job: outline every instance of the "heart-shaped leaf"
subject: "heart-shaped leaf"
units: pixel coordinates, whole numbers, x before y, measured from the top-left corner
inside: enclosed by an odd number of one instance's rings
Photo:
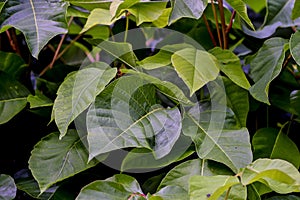
[[[64,1],[59,0],[59,1],[32,0],[31,0],[19,0],[15,1],[8,1],[5,5],[2,11],[2,15],[4,16],[4,20],[1,24],[1,32],[12,26],[21,31],[24,35],[30,51],[35,58],[38,58],[38,54],[47,43],[55,36],[60,34],[67,33],[67,26],[65,18],[66,10],[69,4]]]
[[[181,116],[178,108],[164,108],[157,104],[155,87],[147,81],[141,79],[137,76],[124,76],[108,86],[96,99],[95,104],[91,106],[87,114],[87,122],[90,159],[100,154],[114,150],[129,147],[144,147],[152,150],[156,158],[162,158],[168,154],[179,137],[181,128]]]

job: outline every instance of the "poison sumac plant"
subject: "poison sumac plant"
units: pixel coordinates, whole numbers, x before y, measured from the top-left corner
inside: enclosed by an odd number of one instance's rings
[[[127,0],[123,1],[69,0],[1,0],[0,5],[0,110],[1,152],[0,199],[128,199],[171,200],[198,199],[300,199],[300,159],[298,134],[300,109],[300,84],[299,79],[300,43],[300,2],[295,0],[280,1],[232,0],[196,0],[149,1]]]

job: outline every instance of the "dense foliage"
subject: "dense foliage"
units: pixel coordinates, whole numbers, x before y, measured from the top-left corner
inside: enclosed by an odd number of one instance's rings
[[[300,101],[300,30],[300,1],[292,0],[265,1],[249,0],[190,0],[152,1],[128,0],[122,1],[72,0],[0,0],[0,125],[1,139],[0,176],[0,199],[146,199],[150,200],[219,199],[270,199],[300,199],[300,151],[299,131]]]

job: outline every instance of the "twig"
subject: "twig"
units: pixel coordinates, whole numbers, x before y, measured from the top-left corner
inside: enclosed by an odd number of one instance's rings
[[[212,42],[215,47],[217,46],[217,44],[214,37],[209,25],[209,24],[205,15],[203,13],[203,19],[207,29]]]
[[[220,32],[218,22],[219,24],[218,19],[218,17],[216,11],[215,4],[214,6],[214,1],[212,0],[211,1],[213,13],[215,19],[216,27],[218,38],[219,44],[222,49],[223,47],[223,42],[222,44],[221,34]]]
[[[9,40],[10,44],[10,45],[15,52],[19,55],[21,56],[21,52],[19,48],[17,38],[15,34],[14,29],[11,29],[12,31],[7,30],[5,31]]]
[[[230,20],[230,22],[226,29],[225,33],[226,33],[227,36],[230,31],[233,25],[233,21],[235,17],[236,13],[235,9],[232,13]]]
[[[227,49],[228,48],[228,44],[226,32],[225,17],[224,13],[223,0],[218,0],[218,4],[221,20],[222,31],[223,39],[223,45],[224,49]]]

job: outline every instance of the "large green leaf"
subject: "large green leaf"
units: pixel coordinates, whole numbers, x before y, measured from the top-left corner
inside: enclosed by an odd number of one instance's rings
[[[234,176],[229,176],[219,175],[217,176],[194,176],[190,178],[189,183],[189,191],[190,199],[192,200],[205,199],[210,198],[208,199],[216,200],[226,193],[229,189],[235,185],[241,184],[240,183],[238,178]],[[245,197],[246,190],[245,189],[238,192],[240,193],[244,193],[243,197]],[[244,200],[247,198],[234,198],[237,200]],[[234,191],[230,191],[231,194]],[[229,197],[228,197],[228,199],[233,199]]]
[[[200,102],[184,113],[183,128],[183,133],[193,139],[198,154],[201,159],[210,159],[224,164],[231,168],[234,172],[252,162],[252,154],[248,130],[240,125],[243,120],[238,120],[232,109],[227,106],[226,91],[219,78],[217,80],[208,84],[208,89],[211,95],[211,102]],[[239,105],[231,105],[240,116],[246,116],[243,114],[247,109],[247,105],[246,107],[239,103]],[[231,91],[229,97],[229,104],[236,102],[238,97],[233,96]],[[237,109],[242,109],[242,111],[236,111]]]
[[[129,147],[144,147],[153,150],[155,158],[162,158],[168,154],[179,137],[181,129],[181,116],[178,108],[165,108],[157,104],[156,92],[154,86],[148,82],[141,79],[137,76],[124,76],[111,84],[96,98],[96,102],[90,108],[87,114],[87,122],[90,159],[100,154],[114,150]]]
[[[262,102],[269,104],[269,100],[268,96],[269,88],[271,81],[277,77],[281,71],[285,56],[285,47],[286,41],[281,38],[271,38],[264,43],[250,63],[250,77],[254,80],[255,84],[249,90],[252,96],[256,99]]]
[[[224,50],[218,47],[215,48],[209,51],[212,54],[216,57],[220,64],[221,71],[229,77],[234,83],[247,90],[250,88],[250,84],[247,79],[241,65],[241,62],[238,56],[235,55],[232,51],[228,50]]]
[[[168,172],[167,174],[161,182],[158,188],[159,189],[160,189],[166,186],[171,185],[178,186],[188,191],[188,184],[187,184],[190,178],[195,175],[211,176],[218,175],[232,175],[232,171],[225,166],[218,163],[215,163],[211,161],[206,161],[199,159],[192,159],[194,160],[189,160],[185,162],[178,165]]]
[[[135,199],[145,199],[143,198],[137,198],[140,197],[145,197],[138,183],[133,177],[126,175],[120,174],[119,176],[118,174],[114,176],[105,180],[101,180],[95,181],[86,186],[82,188],[79,194],[76,199],[77,200],[95,199],[104,200],[112,200]]]
[[[32,152],[29,161],[29,167],[34,177],[38,183],[40,188],[41,193],[45,192],[50,186],[60,181],[70,177],[78,173],[94,166],[100,161],[97,161],[106,158],[104,157],[99,158],[95,159],[88,162],[88,152],[81,140],[85,140],[87,138],[80,138],[75,130],[69,130],[67,135],[61,140],[59,140],[59,132],[52,133],[45,137],[39,142],[35,146]]]
[[[296,0],[294,4],[294,6],[292,12],[292,20],[296,20],[295,19],[300,17],[300,2]]]
[[[1,71],[0,72],[0,120],[0,124],[6,123],[22,110],[26,106],[27,102],[27,97],[30,93],[27,88],[14,79],[9,75]]]
[[[270,36],[275,32],[278,27],[287,27],[296,26],[300,24],[300,19],[292,20],[292,11],[294,6],[294,2],[298,0],[278,0],[274,1],[272,0],[268,0],[267,3],[267,14],[265,15],[265,19],[263,24],[258,30],[254,31],[244,28],[245,33],[258,38],[266,38]]]
[[[294,59],[297,63],[299,66],[300,62],[300,44],[299,46],[300,38],[300,32],[298,31],[291,35],[291,36],[289,44],[291,53]]]
[[[169,21],[169,25],[184,17],[199,19],[203,13],[207,5],[208,1],[206,0],[199,0],[201,1],[195,0],[186,1],[182,0],[173,0],[171,1],[173,9],[170,16]]]
[[[254,27],[251,21],[248,16],[247,11],[247,5],[241,0],[226,0],[227,3],[230,4],[230,5],[244,21],[253,29],[254,29]]]
[[[69,124],[93,102],[98,94],[100,93],[116,74],[116,68],[110,68],[106,63],[98,62],[100,63],[95,63],[88,67],[79,71],[68,76],[60,86],[57,92],[57,97],[54,102],[53,111],[56,123],[60,132],[61,132],[60,139],[66,134]]]
[[[1,25],[1,32],[12,26],[21,31],[24,35],[30,51],[33,56],[37,59],[39,53],[46,44],[55,36],[59,34],[67,33],[67,25],[65,19],[66,10],[69,4],[61,0],[57,1],[33,0],[17,0],[15,1],[8,1],[5,5],[2,12],[3,17],[4,15],[4,20]]]
[[[191,48],[187,48],[175,52],[172,56],[171,59],[173,65],[178,74],[183,80],[189,88],[191,96],[199,89],[203,86],[210,81],[215,80],[219,72],[220,67],[218,62],[216,58],[208,52]]]
[[[17,188],[13,179],[13,178],[8,175],[4,174],[0,174],[0,199],[3,200],[11,200],[15,198],[16,197],[17,189]]]
[[[273,128],[264,128],[258,130],[253,137],[252,142],[254,150],[254,159],[261,158],[282,159],[287,161],[293,164],[297,168],[299,168],[300,164],[300,153],[295,143],[285,134],[281,131]]]
[[[276,192],[279,193],[285,193],[283,194],[294,192],[300,192],[300,174],[298,170],[290,163],[286,161],[278,159],[258,159],[241,171],[241,181],[243,185],[248,185],[257,181],[258,181],[266,185]]]

